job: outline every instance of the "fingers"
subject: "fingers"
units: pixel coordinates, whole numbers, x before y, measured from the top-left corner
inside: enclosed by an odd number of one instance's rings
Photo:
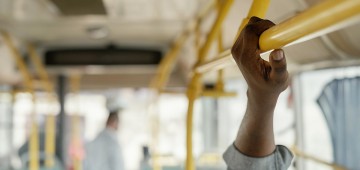
[[[252,17],[249,22],[249,23],[244,29],[241,35],[240,39],[243,43],[238,46],[242,46],[242,48],[237,48],[242,50],[241,54],[243,54],[241,60],[245,61],[246,62],[250,60],[254,61],[258,60],[260,52],[259,47],[259,38],[262,33],[269,28],[275,25],[275,24],[268,20],[263,20],[259,18],[255,17]]]
[[[270,75],[272,79],[279,82],[284,81],[286,81],[288,74],[287,70],[287,66],[286,59],[284,53],[282,49],[278,49],[273,51],[272,51],[270,55],[269,63],[271,67],[271,71]]]
[[[246,68],[251,68],[255,66],[253,65],[257,65],[261,58],[260,57],[259,42],[259,38],[262,33],[269,28],[275,25],[275,24],[268,20],[263,20],[257,17],[252,17],[249,21],[249,22],[246,26],[242,31],[240,35],[237,39],[231,50],[234,58],[237,63],[238,63],[239,67]]]
[[[262,19],[255,16],[251,17],[248,23],[249,24],[251,24],[261,21]]]
[[[248,26],[253,27],[251,28],[253,32],[257,34],[259,36],[266,30],[274,26],[275,26],[275,24],[269,20],[264,20],[260,18],[253,16],[249,21],[247,25]]]
[[[243,37],[247,43],[245,45],[249,47],[256,47],[257,50],[259,47],[259,38],[262,33],[266,30],[274,26],[275,24],[272,22],[268,20],[262,20],[256,17],[252,17],[249,22],[249,23],[244,29],[244,37]]]

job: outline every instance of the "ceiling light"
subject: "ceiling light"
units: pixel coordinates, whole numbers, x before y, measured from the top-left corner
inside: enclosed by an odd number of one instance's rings
[[[107,28],[103,26],[89,26],[86,30],[86,31],[90,37],[90,38],[95,39],[102,39],[108,37],[109,33],[109,32],[108,28]]]

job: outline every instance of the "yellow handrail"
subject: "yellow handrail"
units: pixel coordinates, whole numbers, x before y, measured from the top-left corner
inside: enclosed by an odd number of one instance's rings
[[[233,0],[227,0],[222,6],[218,13],[217,19],[215,21],[208,35],[204,44],[200,50],[199,53],[199,62],[204,62],[202,61],[206,58],[212,44],[218,34],[222,24],[226,17],[233,3]]]
[[[252,16],[256,16],[260,18],[264,18],[265,17],[268,10],[269,4],[270,4],[270,0],[253,0],[252,4],[250,8],[246,18],[243,19],[241,24],[239,28],[236,36],[234,40],[239,36],[242,30],[248,22]]]
[[[45,155],[46,153],[45,165],[48,169],[54,166],[55,149],[56,145],[55,141],[56,133],[56,122],[54,113],[49,115],[47,115],[46,120],[46,125],[45,131],[46,129],[45,140]],[[41,79],[42,88],[47,92],[49,101],[52,102],[56,102],[56,100],[54,94],[54,88],[52,84],[49,79],[49,76],[42,62],[41,61],[40,57],[36,51],[34,46],[32,44],[28,44],[28,47],[27,45],[29,56],[30,58],[35,67],[36,71],[39,75]]]
[[[151,80],[150,88],[156,89],[157,93],[156,93],[153,101],[158,101],[159,94],[163,92],[164,87],[165,87],[171,73],[179,52],[195,28],[196,30],[200,25],[203,18],[206,17],[209,12],[214,8],[215,4],[215,0],[210,0],[210,2],[205,5],[200,11],[196,17],[196,18],[189,22],[187,27],[174,42],[170,50],[169,50],[161,61],[158,67],[156,76]],[[158,157],[159,154],[156,153],[156,145],[157,141],[156,139],[153,141],[154,157],[153,164],[155,170],[161,169]],[[156,123],[158,119],[155,114],[153,119],[155,120],[153,131],[155,138],[157,138],[158,134],[158,124]]]
[[[195,170],[196,168],[194,163],[193,154],[192,136],[193,124],[193,110],[195,101],[202,91],[202,86],[201,82],[202,74],[195,73],[192,78],[187,90],[188,104],[187,116],[186,139],[186,170]],[[218,34],[221,26],[227,15],[234,1],[235,0],[226,0],[222,5],[220,11],[219,9],[218,15],[211,29],[203,46],[198,52],[198,56],[196,65],[204,61],[210,48],[210,46],[213,42]],[[198,50],[199,31],[196,31],[196,39],[195,45]]]
[[[290,43],[293,44],[305,41],[330,32],[340,29],[349,25],[349,23],[345,21],[360,14],[360,1],[356,0],[327,0],[297,15],[292,18],[281,23],[265,31],[260,37],[260,47],[262,51],[267,51],[273,49],[280,48]],[[198,73],[204,73],[223,68],[230,64],[233,60],[232,59],[230,50],[226,50],[212,60],[201,63],[194,71]]]
[[[234,97],[238,94],[235,92],[229,92],[225,91],[224,84],[224,71],[225,70],[221,69],[218,71],[217,78],[214,89],[208,90],[202,90],[201,95],[201,96],[218,98],[225,97]],[[218,50],[219,52],[223,51],[223,46],[222,33],[221,28],[220,28],[217,39]],[[223,0],[217,0],[217,5],[218,13],[221,9],[221,1]]]
[[[224,73],[224,70],[222,69],[218,71],[217,80],[215,87],[215,90],[218,91],[224,91],[224,84],[223,80],[224,76],[223,77]],[[218,35],[218,42],[217,40],[218,50],[219,52],[223,51],[224,47],[223,46],[223,42],[222,29],[220,28]],[[217,9],[219,13],[221,9],[221,0],[217,0]]]
[[[24,84],[26,89],[26,91],[30,93],[32,97],[32,102],[35,103],[34,88],[31,74],[28,71],[28,69],[20,53],[16,48],[10,36],[7,32],[3,31],[0,31],[1,35],[3,36],[4,42],[8,47],[12,55],[11,55],[14,59],[21,74],[24,80]],[[33,108],[31,116],[31,123],[29,147],[29,170],[38,170],[39,168],[39,141],[38,126],[36,122],[35,111],[35,106],[33,106]]]
[[[193,158],[192,140],[193,120],[193,114],[194,104],[197,97],[203,92],[201,83],[202,73],[196,72],[194,73],[188,88],[187,94],[188,98],[188,102],[187,125],[187,138],[186,142],[187,146],[186,170],[194,170],[195,166]],[[224,20],[233,3],[233,0],[228,0],[219,8],[219,12],[216,20],[203,46],[200,50],[198,55],[197,64],[204,62],[205,58],[206,58],[211,45],[214,40],[219,33],[219,31]],[[262,18],[265,14],[270,2],[269,0],[254,0],[250,12],[249,10],[249,15],[254,15]],[[247,19],[244,19],[241,28],[247,21]],[[219,78],[222,78],[222,72],[219,72]],[[214,95],[219,96],[219,92]],[[223,45],[218,44],[219,48]],[[260,5],[258,9],[256,5]],[[221,85],[221,80],[218,86]],[[221,41],[217,42],[221,44]]]
[[[344,167],[335,163],[330,163],[324,160],[322,160],[322,159],[311,155],[300,150],[296,147],[295,146],[291,148],[292,151],[296,156],[304,158],[321,164],[326,165],[334,169],[335,170],[345,170],[348,169]]]
[[[214,0],[212,0],[202,9],[201,9],[197,16],[194,20],[190,21],[188,26],[180,35],[174,42],[171,48],[165,55],[161,61],[158,67],[156,76],[152,79],[150,86],[151,88],[155,88],[159,93],[161,90],[166,84],[167,83],[178,55],[180,51],[184,45],[186,41],[190,36],[193,31],[194,28],[199,26],[201,24],[201,20],[214,8]],[[195,22],[195,27],[194,25]]]
[[[259,43],[261,51],[267,51],[273,49],[280,48],[284,46],[301,38],[301,41],[307,40],[307,36],[315,36],[313,34],[319,31],[325,31],[318,34],[323,34],[327,32],[333,30],[324,30],[324,29],[334,25],[339,22],[349,18],[356,15],[360,14],[360,0],[328,0],[307,10],[284,22],[276,26],[271,28],[263,33],[260,37]],[[332,29],[338,29],[337,27]]]
[[[34,46],[32,44],[28,44],[27,46],[29,54],[29,56],[31,60],[35,67],[36,72],[37,72],[42,80],[41,82],[42,84],[42,88],[48,92],[49,94],[54,93],[54,88],[49,79],[49,76],[41,60],[39,55],[37,53]]]

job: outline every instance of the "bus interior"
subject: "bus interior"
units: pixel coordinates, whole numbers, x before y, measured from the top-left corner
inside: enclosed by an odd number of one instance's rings
[[[286,146],[296,155],[289,170],[360,170],[360,107],[360,0],[121,0],[0,0],[0,170],[38,170],[42,169],[61,170],[84,170],[83,161],[86,157],[85,144],[95,139],[104,128],[109,111],[119,111],[120,123],[116,136],[122,148],[125,170],[142,170],[146,169],[163,170],[216,170],[227,169],[222,156],[227,147],[233,143],[246,108],[247,100],[247,84],[231,56],[230,50],[236,38],[251,16],[269,19],[277,25],[261,34],[259,44],[263,59],[268,60],[270,50],[284,48],[291,82],[288,88],[279,97],[274,119],[275,143]]]

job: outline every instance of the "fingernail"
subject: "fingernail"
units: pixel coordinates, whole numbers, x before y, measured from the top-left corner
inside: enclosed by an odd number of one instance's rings
[[[275,54],[273,57],[274,60],[279,61],[283,59],[284,58],[284,54],[282,50],[277,50],[276,49]]]

